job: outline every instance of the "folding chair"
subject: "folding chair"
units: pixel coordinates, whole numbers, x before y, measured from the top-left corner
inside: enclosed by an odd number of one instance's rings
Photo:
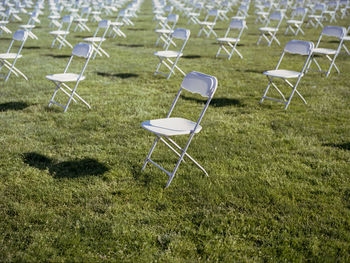
[[[35,28],[35,23],[40,23],[40,20],[38,18],[39,13],[37,12],[33,12],[30,17],[27,24],[25,25],[20,25],[19,27],[24,30],[28,32],[28,36],[32,38],[33,39],[38,40],[38,38],[32,31],[33,28]]]
[[[285,109],[286,111],[290,103],[295,92],[305,104],[307,104],[304,98],[297,89],[299,83],[301,79],[304,75],[308,64],[311,58],[314,46],[313,42],[296,40],[292,40],[287,43],[281,56],[275,69],[263,72],[264,75],[266,75],[269,81],[266,89],[260,102],[261,103],[266,99],[272,100],[286,104]],[[306,60],[301,70],[302,71],[297,71],[286,69],[279,69],[283,58],[288,54],[290,54],[306,56]],[[283,80],[288,86],[292,88],[291,94],[287,100],[282,92],[273,81],[275,77]],[[266,96],[269,89],[272,85],[283,99],[283,100],[278,99]],[[294,85],[288,79],[297,79]]]
[[[192,11],[191,10],[188,14],[189,19],[187,23],[188,24],[192,23],[197,24],[200,22],[199,19],[201,12],[201,11],[203,7],[203,3],[196,3]]]
[[[268,20],[268,18],[273,6],[273,3],[270,1],[266,1],[260,6],[258,6],[259,11],[256,12],[257,17],[255,21],[255,23],[257,23],[259,22],[263,24]]]
[[[168,80],[173,72],[174,75],[175,73],[175,68],[179,71],[184,75],[186,74],[177,66],[177,63],[179,59],[183,54],[183,50],[190,36],[190,30],[186,29],[178,28],[174,30],[174,31],[171,35],[171,36],[165,49],[166,50],[154,52],[156,53],[153,54],[158,57],[160,61],[154,74],[154,75],[159,74],[166,76]],[[175,51],[169,50],[169,47],[172,41],[176,41],[174,40],[182,41],[183,43],[179,51]],[[166,73],[159,72],[160,67],[162,64],[166,66],[170,71],[169,74],[164,74]],[[174,61],[170,60],[172,59],[176,59]]]
[[[209,11],[204,21],[199,21],[199,23],[198,23],[201,27],[201,28],[198,34],[198,38],[200,36],[202,32],[204,32],[208,38],[212,32],[216,38],[217,36],[217,35],[214,30],[213,30],[216,24],[218,17],[219,12],[215,9],[213,9]]]
[[[307,70],[316,71],[327,74],[326,75],[326,77],[328,77],[333,67],[335,68],[338,74],[340,73],[339,69],[335,63],[335,61],[342,47],[344,39],[345,34],[346,36],[346,31],[345,27],[329,26],[325,26],[323,29],[321,34],[316,45],[316,46],[313,51],[313,56],[309,63]],[[323,37],[328,37],[337,38],[338,40],[338,46],[336,49],[328,48],[319,48],[320,44]],[[329,67],[327,71],[323,71],[320,65],[317,60],[315,55],[322,56],[326,56],[327,59],[331,62]],[[313,61],[316,65],[318,69],[309,69]]]
[[[81,97],[75,92],[80,82],[86,78],[83,74],[87,66],[93,52],[93,48],[91,44],[85,43],[80,43],[75,45],[73,49],[72,54],[65,69],[63,73],[50,75],[47,75],[46,78],[54,83],[56,87],[52,97],[48,105],[50,108],[51,104],[55,104],[63,108],[65,113],[66,112],[71,101],[77,102],[75,97],[81,101],[86,104],[89,109],[91,108],[89,104]],[[86,59],[80,74],[70,73],[67,72],[69,67],[70,66],[74,56],[78,57],[82,57]],[[64,105],[59,103],[54,100],[58,90],[64,91],[62,92],[69,97],[68,102]],[[75,82],[74,88],[70,88],[65,82]]]
[[[185,156],[189,158],[194,164],[208,176],[208,174],[202,166],[193,158],[187,153],[188,148],[195,134],[199,133],[201,131],[202,127],[200,123],[204,115],[217,88],[217,80],[214,76],[210,76],[199,72],[191,72],[185,76],[178,93],[166,117],[162,119],[156,119],[143,122],[141,126],[148,131],[149,131],[157,136],[143,165],[142,170],[144,170],[148,162],[150,162],[170,176],[165,188],[168,188]],[[187,119],[176,117],[171,117],[174,108],[181,94],[182,90],[200,94],[202,97],[206,97],[207,101],[196,122]],[[151,156],[159,140],[171,149],[179,158],[172,172],[170,172],[152,160]],[[180,135],[189,135],[189,139],[183,148],[180,146],[172,139],[170,137]]]
[[[28,78],[17,68],[15,66],[17,59],[18,59],[22,57],[21,52],[26,40],[28,36],[28,32],[27,32],[23,30],[17,30],[14,34],[12,40],[6,53],[4,53],[0,54],[0,72],[3,67],[6,67],[9,71],[4,80],[6,83],[9,78],[12,72],[17,76],[20,75],[26,80],[28,80]],[[17,41],[21,43],[17,52],[18,53],[10,53],[11,49],[12,48],[15,41]],[[11,62],[10,64],[9,60],[13,60],[12,64]]]
[[[108,20],[101,20],[98,24],[98,26],[93,37],[84,38],[83,40],[91,43],[94,49],[95,53],[93,57],[94,60],[97,54],[99,54],[99,56],[102,56],[103,54],[108,57],[110,57],[108,53],[101,47],[103,41],[105,41],[106,37],[105,39],[106,34],[109,29],[110,25],[110,21]],[[97,36],[98,33],[100,29],[105,29],[101,37]]]
[[[277,40],[276,35],[278,31],[280,26],[283,19],[283,14],[280,12],[274,12],[273,14],[272,12],[265,26],[260,28],[259,29],[260,33],[261,33],[257,43],[258,46],[263,38],[267,41],[269,47],[275,39],[279,46],[280,44],[280,43],[278,39]],[[270,40],[269,38],[268,36],[270,36]]]
[[[126,37],[125,33],[121,30],[121,28],[124,24],[124,22],[120,21],[118,21],[118,16],[116,20],[117,21],[110,22],[111,29],[110,32],[109,37],[114,32],[113,38],[115,38],[117,35],[126,38]]]
[[[220,54],[221,50],[224,50],[227,55],[223,55],[228,57],[230,60],[234,52],[236,52],[242,60],[243,57],[237,49],[237,45],[244,30],[246,24],[245,20],[239,20],[233,19],[230,23],[230,24],[223,38],[217,38],[218,43],[219,42],[220,46],[216,55],[217,58]],[[236,34],[236,37],[230,37],[229,34],[232,30],[236,30],[238,34]],[[226,45],[231,49],[230,51],[224,46]]]
[[[76,16],[73,21],[77,23],[75,28],[74,31],[75,33],[78,28],[79,28],[80,32],[85,31],[91,32],[90,31],[90,29],[86,24],[88,21],[89,16],[91,12],[91,8],[89,7],[83,7],[80,15],[76,15]]]
[[[68,45],[70,48],[74,48],[73,47],[66,39],[66,38],[69,33],[69,31],[73,21],[73,16],[71,15],[67,15],[62,18],[62,20],[61,25],[59,29],[54,31],[51,31],[50,34],[54,36],[56,36],[55,37],[51,45],[51,48],[53,48],[55,44],[56,41],[60,43],[59,48],[60,49],[64,46]],[[63,27],[66,23],[67,25],[65,29],[64,31],[63,28]]]
[[[294,10],[293,10],[291,19],[286,21],[287,25],[287,28],[285,32],[285,36],[287,34],[289,30],[296,36],[300,31],[304,36],[304,32],[301,27],[304,22],[305,18],[306,18],[307,12],[308,9],[303,7],[299,7]]]
[[[319,25],[322,29],[323,27],[322,21],[324,18],[324,13],[326,10],[327,9],[326,4],[322,3],[317,3],[312,10],[312,14],[308,15],[308,21],[307,26],[311,25],[312,27],[317,28],[318,28]]]
[[[167,18],[164,24],[163,23],[163,28],[157,29],[154,31],[159,34],[155,45],[158,46],[160,40],[162,40],[164,42],[163,47],[165,47],[168,43],[170,35],[174,30],[179,18],[179,15],[175,14],[169,14]],[[172,43],[175,47],[176,45],[173,41]]]
[[[324,11],[324,19],[327,20],[328,20],[329,17],[329,23],[336,22],[337,22],[336,18],[337,12],[339,8],[339,1],[329,1],[327,4],[327,10]]]
[[[0,22],[0,34],[1,36],[2,32],[4,32],[8,34],[10,34],[13,32],[8,28],[5,26],[9,23],[10,9],[8,9],[3,13],[0,14],[3,16],[3,17],[1,21]]]
[[[350,51],[349,50],[346,46],[344,42],[349,41],[350,41],[350,35],[345,35],[343,38],[343,45],[342,45],[348,55],[350,55]],[[350,25],[347,29],[347,33],[349,33],[350,31]]]

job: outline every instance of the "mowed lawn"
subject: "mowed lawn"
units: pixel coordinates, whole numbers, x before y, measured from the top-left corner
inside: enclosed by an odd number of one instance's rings
[[[110,58],[98,57],[90,62],[77,92],[93,106],[90,110],[82,103],[72,103],[66,113],[58,106],[47,107],[55,86],[44,76],[63,71],[71,53],[71,48],[52,49],[47,7],[39,25],[33,31],[40,40],[28,40],[16,65],[29,77],[28,81],[12,75],[7,83],[0,82],[0,262],[298,262],[350,262],[350,56],[341,53],[335,62],[342,73],[338,74],[333,70],[328,78],[317,72],[309,72],[301,81],[299,89],[307,101],[307,106],[295,95],[286,112],[283,104],[271,101],[259,102],[267,84],[267,78],[261,73],[275,67],[285,44],[293,38],[316,42],[321,32],[320,28],[304,28],[306,35],[284,35],[286,23],[282,24],[278,37],[282,44],[267,47],[266,42],[256,45],[259,33],[252,4],[245,32],[238,47],[244,58],[240,59],[235,53],[231,60],[215,57],[218,47],[214,37],[197,37],[199,25],[187,25],[188,19],[180,14],[178,26],[191,29],[191,36],[178,65],[186,72],[197,71],[216,76],[218,80],[218,89],[202,123],[203,129],[190,145],[188,152],[200,162],[210,174],[208,178],[190,162],[182,163],[170,187],[164,190],[168,176],[150,163],[142,173],[141,169],[154,137],[140,127],[141,121],[165,117],[184,77],[179,72],[168,80],[161,76],[153,76],[158,60],[153,54],[162,47],[155,47],[156,35],[151,0],[144,0],[138,17],[133,19],[135,26],[122,27],[127,37],[108,38],[101,46],[110,54]],[[174,115],[196,120],[203,105],[203,97],[189,93],[184,93]],[[176,162],[176,156],[160,144],[152,157],[170,170]],[[81,42],[83,37],[92,36],[97,24],[90,21],[91,32],[71,32],[67,38],[73,45]],[[12,36],[3,33],[0,37],[0,52],[6,52]],[[289,56],[284,66],[299,69],[303,61]],[[230,21],[219,21],[214,30],[222,37]],[[350,20],[348,16],[335,24],[348,27]],[[79,70],[84,61],[77,59],[72,69]],[[21,22],[10,22],[9,28],[14,32]],[[64,103],[68,98],[60,93],[57,100]],[[336,41],[326,40],[326,46],[337,46]],[[177,139],[181,145],[186,142],[186,137]],[[287,87],[282,90],[288,94],[292,90]],[[320,57],[323,67],[329,64]],[[115,19],[116,14],[102,18]],[[22,15],[23,21],[27,22],[28,16]]]

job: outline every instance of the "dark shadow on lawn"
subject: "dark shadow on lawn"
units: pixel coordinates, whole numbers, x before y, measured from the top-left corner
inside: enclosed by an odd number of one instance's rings
[[[6,102],[8,103],[4,103],[0,104],[0,112],[3,112],[11,110],[15,110],[17,111],[22,110],[30,106],[30,105],[24,102]]]
[[[26,49],[35,50],[36,49],[40,49],[40,47],[38,46],[25,46],[22,48]]]
[[[263,72],[264,71],[260,71],[251,69],[247,69],[241,70],[242,69],[238,69],[235,71],[242,72],[251,73],[262,74]]]
[[[72,56],[70,55],[59,55],[47,54],[44,56],[49,56],[55,58],[69,58]]]
[[[239,106],[244,106],[240,101],[236,99],[224,98],[213,98],[211,101],[210,105],[214,107],[223,107],[232,105]],[[191,97],[181,96],[184,100],[192,101],[196,101],[194,102],[205,104],[207,100],[194,98]]]
[[[182,56],[182,58],[189,59],[197,59],[202,57],[199,55],[185,55],[187,56]]]
[[[104,72],[97,72],[97,76],[98,75],[105,77],[114,77],[124,79],[136,77],[140,76],[138,74],[130,73],[116,73],[116,74]]]
[[[140,47],[144,47],[144,45],[140,44],[116,44],[116,46],[125,47],[135,48]]]
[[[80,160],[57,162],[43,155],[33,152],[23,153],[23,161],[30,166],[34,167],[38,169],[43,170],[48,169],[51,175],[57,178],[74,178],[88,176],[95,176],[103,174],[109,170],[105,165],[92,158],[87,158]]]
[[[141,28],[127,28],[127,30],[134,31],[145,31],[149,29]]]
[[[323,144],[323,146],[325,146],[337,148],[344,150],[350,151],[350,142],[346,143],[335,144],[333,143]]]

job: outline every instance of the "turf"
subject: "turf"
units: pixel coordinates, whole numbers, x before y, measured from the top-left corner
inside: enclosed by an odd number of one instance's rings
[[[218,46],[214,38],[197,37],[199,26],[187,24],[187,18],[180,16],[178,26],[191,29],[191,37],[178,64],[185,72],[198,71],[216,76],[220,85],[202,123],[203,131],[191,143],[189,151],[208,171],[209,178],[189,162],[183,163],[168,190],[164,188],[168,178],[162,171],[149,164],[142,173],[141,168],[154,138],[140,127],[142,121],[165,116],[184,76],[178,73],[167,80],[162,76],[153,76],[158,60],[153,54],[157,50],[151,0],[145,0],[133,27],[122,27],[128,38],[108,38],[102,46],[112,57],[91,59],[86,72],[86,78],[78,87],[78,93],[93,106],[90,110],[80,103],[72,103],[66,113],[57,106],[47,107],[55,86],[44,77],[49,74],[62,72],[71,53],[71,48],[50,49],[52,39],[49,33],[47,11],[40,18],[43,22],[33,30],[40,40],[28,40],[22,52],[23,56],[16,65],[29,77],[28,81],[12,76],[7,83],[0,82],[0,140],[2,149],[0,157],[0,258],[2,262],[280,262],[350,262],[350,125],[349,56],[342,54],[336,60],[342,74],[333,71],[328,78],[319,73],[310,72],[303,78],[299,90],[308,101],[306,106],[296,95],[287,111],[283,110],[283,105],[272,101],[258,103],[268,83],[262,72],[274,68],[285,44],[294,38],[316,42],[322,29],[305,28],[305,36],[283,35],[286,27],[284,22],[278,35],[281,45],[256,45],[259,25],[254,23],[253,9],[238,49],[244,57],[242,61],[236,54],[230,60],[215,57]],[[185,93],[174,115],[195,119],[203,104],[202,97]],[[165,147],[159,146],[153,158],[170,170],[176,159]],[[72,32],[67,38],[74,45],[93,32]],[[229,21],[219,21],[215,28],[219,36],[224,35]],[[5,52],[10,40],[10,34],[0,36],[0,51]],[[286,65],[297,68],[298,61],[292,57]],[[349,26],[348,19],[338,20],[337,25]],[[11,22],[9,28],[14,32],[20,23]],[[68,98],[60,95],[58,99],[63,102]],[[73,68],[79,69],[79,59]],[[90,22],[93,31],[97,24]],[[184,143],[186,138],[180,138],[179,142]]]

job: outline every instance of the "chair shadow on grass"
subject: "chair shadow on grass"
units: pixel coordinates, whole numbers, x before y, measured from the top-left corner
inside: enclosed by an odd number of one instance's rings
[[[116,44],[116,46],[123,47],[135,48],[142,47],[146,47],[144,45],[140,44]]]
[[[33,152],[23,153],[23,161],[30,166],[36,168],[40,170],[44,170],[48,169],[49,173],[55,178],[75,178],[89,176],[95,176],[103,174],[109,170],[105,165],[92,158],[85,158],[81,160],[66,161],[62,162],[58,162],[52,159],[40,154]]]
[[[331,143],[323,144],[323,146],[326,146],[340,149],[350,151],[350,142],[346,142],[348,143],[338,143],[340,144]]]
[[[213,98],[210,103],[211,106],[216,107],[222,107],[234,105],[235,106],[245,106],[240,101],[236,99],[226,98]],[[191,101],[195,101],[195,102],[204,104],[208,101],[207,100],[188,97],[181,95],[181,98],[185,100]]]
[[[3,112],[12,110],[19,111],[24,109],[30,106],[29,104],[25,102],[16,101],[14,102],[9,102],[0,104],[0,112]]]
[[[49,56],[53,58],[69,58],[72,56],[70,55],[59,55],[47,54],[44,56]]]
[[[40,47],[38,46],[24,46],[23,49],[30,49],[31,50],[40,49]]]
[[[199,55],[184,55],[186,56],[182,56],[182,58],[187,59],[197,59],[202,57]]]
[[[130,78],[134,78],[139,76],[138,74],[130,73],[114,73],[116,74],[112,73],[102,72],[97,72],[97,75],[105,77],[116,78],[126,79]]]

